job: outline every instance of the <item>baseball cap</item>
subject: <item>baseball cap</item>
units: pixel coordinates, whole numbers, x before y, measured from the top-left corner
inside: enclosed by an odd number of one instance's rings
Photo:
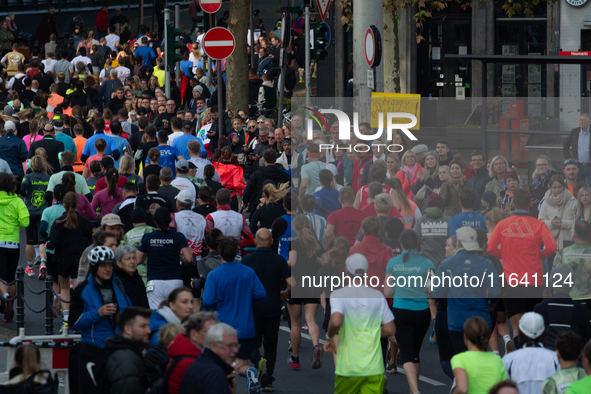
[[[365,256],[361,254],[357,253],[352,255],[347,258],[345,263],[349,274],[359,276],[363,276],[367,272],[368,268],[368,262]]]
[[[15,123],[12,121],[7,121],[6,123],[5,121],[4,129],[8,131],[9,130],[15,130],[16,128]]]
[[[528,312],[523,314],[519,322],[519,330],[525,335],[529,338],[535,339],[541,336],[545,330],[545,325],[544,318],[539,314],[535,312]]]
[[[203,88],[199,85],[198,85],[194,87],[193,90],[193,91],[197,90],[198,92],[202,94],[203,92]]]
[[[119,216],[119,215],[110,213],[104,216],[101,220],[101,225],[112,226],[120,225],[123,226],[123,224]]]
[[[147,216],[146,212],[143,208],[137,207],[135,208],[134,208],[131,214],[131,219],[132,223],[143,223],[147,222]]]
[[[175,198],[177,200],[181,202],[186,203],[193,202],[193,196],[190,192],[186,190],[183,190],[179,192]]]
[[[136,111],[138,115],[145,115],[147,113],[146,108],[142,107],[138,107]]]
[[[101,165],[106,169],[110,167],[114,166],[114,159],[108,156],[103,156],[103,157],[101,160]]]
[[[185,120],[184,122],[183,120],[182,127],[184,129],[191,130],[193,127],[193,123],[190,121]]]
[[[483,195],[481,199],[485,202],[489,204],[495,202],[497,198],[496,194],[492,191],[486,191]]]
[[[333,164],[327,164],[325,168],[325,169],[330,171],[334,177],[337,173],[337,169],[335,165]]]
[[[188,161],[189,169],[196,169],[197,167],[192,161]]]
[[[427,145],[423,144],[419,144],[411,149],[412,152],[416,154],[424,154],[428,152],[429,152]]]
[[[176,169],[180,170],[185,171],[189,169],[189,166],[188,161],[183,159],[184,160],[178,160],[176,163]]]
[[[477,235],[476,231],[472,228],[466,226],[456,230],[456,235],[458,240],[462,243],[462,247],[467,250],[470,251],[479,249],[479,245],[477,239]]]

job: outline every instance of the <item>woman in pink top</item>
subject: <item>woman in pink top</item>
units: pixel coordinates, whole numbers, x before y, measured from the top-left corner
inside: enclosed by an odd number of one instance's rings
[[[74,173],[68,172],[63,175],[62,179],[62,183],[69,191],[76,193],[78,202],[77,210],[79,214],[89,220],[96,220],[97,218],[96,214],[87,198],[81,194],[76,192],[76,182]]]
[[[40,140],[43,139],[43,135],[39,135],[38,132],[39,128],[38,126],[38,122],[32,119],[29,123],[29,128],[30,134],[27,135],[22,138],[26,145],[27,149],[28,150],[29,150],[31,145],[35,142]]]
[[[117,187],[119,177],[118,172],[114,167],[110,167],[107,171],[105,176],[105,180],[107,184],[107,189],[103,189],[95,193],[92,203],[93,210],[96,211],[100,206],[101,210],[101,216],[104,216],[112,212],[115,206],[120,202],[124,200],[121,188]]]
[[[95,142],[95,148],[97,153],[88,157],[84,165],[83,174],[82,174],[85,179],[89,178],[92,174],[90,170],[90,165],[94,160],[101,161],[105,153],[107,145],[106,140],[102,138],[98,138]]]

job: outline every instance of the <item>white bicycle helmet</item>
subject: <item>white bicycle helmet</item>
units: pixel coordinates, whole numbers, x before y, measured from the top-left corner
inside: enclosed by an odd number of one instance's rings
[[[104,263],[115,263],[116,261],[114,252],[110,249],[104,246],[96,246],[89,252],[88,257],[87,256],[90,267],[97,266]]]

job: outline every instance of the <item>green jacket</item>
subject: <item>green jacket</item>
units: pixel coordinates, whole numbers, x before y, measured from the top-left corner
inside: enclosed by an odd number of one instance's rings
[[[12,47],[12,44],[15,38],[13,34],[10,30],[4,31],[0,29],[0,43],[2,46],[3,50],[7,50],[10,51]]]
[[[588,275],[591,268],[591,245],[587,244],[574,244],[561,250],[556,253],[553,265],[557,267],[561,265],[568,265],[573,272],[572,278],[562,278],[562,280],[568,279],[573,282],[570,295],[574,299],[587,299],[591,298],[591,277]],[[559,280],[559,278],[553,279],[553,275],[549,275],[549,281]]]
[[[15,194],[9,194],[3,191],[0,191],[0,242],[6,242],[19,243],[20,237],[20,227],[28,227],[30,222],[30,216],[25,204],[20,197]]]
[[[542,390],[542,394],[561,394],[565,392],[567,387],[576,382],[586,377],[585,369],[575,366],[559,370],[543,382]]]
[[[444,210],[444,214],[450,218],[458,214],[462,213],[462,211],[459,200],[459,194],[460,190],[465,189],[467,190],[470,189],[468,181],[463,181],[457,188],[453,185],[446,183],[441,186],[440,191],[440,195],[443,199]]]

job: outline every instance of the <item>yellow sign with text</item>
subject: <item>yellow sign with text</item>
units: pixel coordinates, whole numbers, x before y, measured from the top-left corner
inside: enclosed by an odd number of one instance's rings
[[[416,116],[417,120],[417,124],[409,129],[420,130],[420,104],[421,96],[418,94],[403,94],[389,93],[373,92],[371,96],[371,127],[375,128],[379,127],[379,114],[382,113],[383,122],[383,126],[386,127],[387,121],[387,113],[399,112],[412,114]],[[408,118],[394,118],[392,123],[399,124],[410,123]]]

